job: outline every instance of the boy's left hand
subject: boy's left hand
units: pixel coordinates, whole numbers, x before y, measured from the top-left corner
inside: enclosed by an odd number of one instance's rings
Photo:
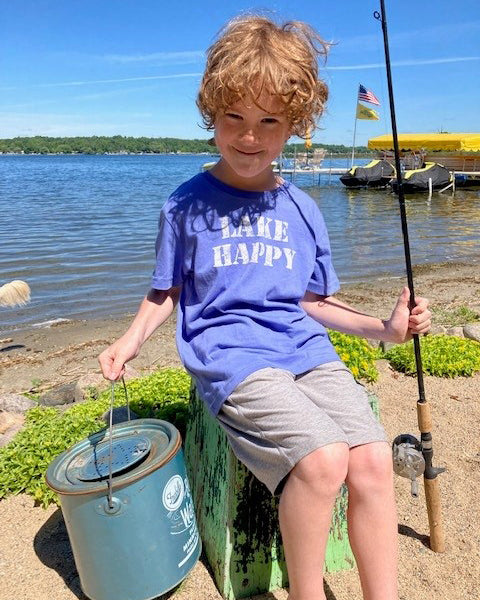
[[[430,330],[431,324],[431,313],[428,309],[429,299],[418,297],[415,298],[415,306],[410,313],[409,304],[410,292],[408,287],[404,287],[390,318],[385,323],[385,328],[389,341],[396,343],[402,343],[407,341],[412,338],[412,334],[425,334]]]

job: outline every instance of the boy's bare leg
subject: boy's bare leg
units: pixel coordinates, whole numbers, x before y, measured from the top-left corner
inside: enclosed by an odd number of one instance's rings
[[[349,454],[348,446],[343,443],[335,443],[319,448],[302,459],[290,473],[281,496],[279,507],[279,517],[288,571],[290,587],[289,600],[326,600],[323,588],[323,571],[326,545],[329,531],[333,507],[337,493],[346,476]]]
[[[349,493],[348,526],[350,543],[356,559],[362,586],[364,600],[398,600],[397,565],[397,517],[393,485],[393,472],[390,446],[383,442],[377,442],[356,447],[350,450],[348,475],[346,481]]]

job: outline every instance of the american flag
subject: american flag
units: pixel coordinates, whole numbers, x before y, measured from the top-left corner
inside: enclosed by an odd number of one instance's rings
[[[358,97],[358,101],[363,101],[374,104],[380,106],[380,102],[379,101],[373,93],[373,92],[369,90],[362,85],[360,83],[359,88]]]

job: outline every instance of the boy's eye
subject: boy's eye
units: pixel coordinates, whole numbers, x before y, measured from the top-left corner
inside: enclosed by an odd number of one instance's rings
[[[226,116],[233,119],[240,119],[242,118],[241,115],[234,113],[229,112],[225,113]]]
[[[279,120],[273,117],[268,117],[263,119],[263,122],[268,123],[277,123],[278,121]]]

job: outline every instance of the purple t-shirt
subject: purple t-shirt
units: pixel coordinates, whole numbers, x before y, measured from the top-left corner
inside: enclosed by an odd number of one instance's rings
[[[152,288],[160,290],[182,285],[177,324],[177,345],[182,361],[195,380],[201,395],[213,414],[219,411],[223,402],[241,381],[253,372],[266,367],[279,367],[298,375],[320,364],[339,359],[323,326],[310,318],[299,304],[307,289],[324,297],[337,291],[339,284],[332,265],[328,233],[319,209],[310,197],[291,183],[286,182],[274,191],[248,192],[232,188],[205,171],[179,186],[162,208],[156,245],[156,265],[152,279]]]

